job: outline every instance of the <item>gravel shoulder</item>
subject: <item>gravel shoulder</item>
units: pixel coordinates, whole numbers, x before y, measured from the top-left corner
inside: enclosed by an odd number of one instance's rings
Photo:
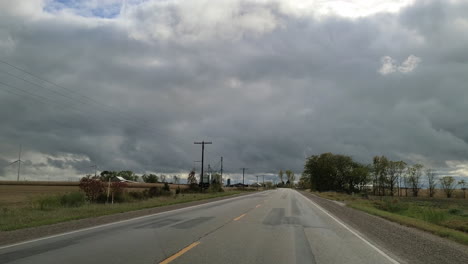
[[[302,194],[325,209],[343,222],[357,231],[372,242],[382,250],[403,263],[424,263],[428,264],[451,263],[468,263],[468,247],[414,228],[407,227],[366,213],[358,210],[341,205],[333,201],[319,197],[309,192],[301,191]]]
[[[64,222],[55,224],[9,231],[0,231],[0,246],[12,244],[24,241],[36,239],[44,237],[63,233],[96,226],[120,221],[138,217],[148,215],[184,208],[196,205],[199,205],[221,200],[252,194],[253,193],[244,193],[196,201],[165,206],[151,208],[127,212],[122,213],[91,218],[82,219]]]

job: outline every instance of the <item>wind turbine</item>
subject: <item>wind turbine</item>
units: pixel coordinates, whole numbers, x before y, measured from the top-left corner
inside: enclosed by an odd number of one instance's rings
[[[21,151],[22,149],[20,144],[19,155],[18,160],[17,160],[13,162],[6,166],[14,165],[12,164],[18,163],[17,181],[19,181],[20,175],[20,168],[21,162],[24,162],[21,159]]]

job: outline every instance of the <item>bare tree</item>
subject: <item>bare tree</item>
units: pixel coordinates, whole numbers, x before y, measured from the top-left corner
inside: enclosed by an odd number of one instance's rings
[[[166,182],[166,175],[161,174],[160,177],[161,182],[164,183]]]
[[[465,188],[466,183],[465,180],[462,180],[457,183],[460,185],[463,192],[463,197],[465,200],[466,196],[466,186]]]
[[[398,187],[398,195],[401,196],[401,192],[400,191],[402,183],[402,178],[404,177],[404,173],[407,164],[403,161],[398,161],[397,163]]]
[[[388,166],[386,182],[390,191],[390,195],[393,196],[394,196],[394,192],[398,177],[398,163],[400,162],[390,161],[388,162]]]
[[[278,175],[281,183],[285,183],[283,181],[283,178],[284,174],[282,170],[280,170]]]
[[[422,170],[423,166],[420,164],[416,164],[412,167],[410,168],[408,177],[412,191],[414,197],[417,197],[421,186],[420,180],[422,175]]]
[[[451,176],[445,176],[440,179],[441,186],[447,197],[447,198],[451,198],[452,195],[456,185],[455,184],[455,179]]]
[[[189,174],[187,179],[187,183],[190,185],[195,184],[197,184],[197,180],[195,174],[195,170],[193,169]]]
[[[426,174],[428,182],[429,197],[433,197],[435,193],[436,183],[436,175],[433,169],[427,169],[426,172]]]

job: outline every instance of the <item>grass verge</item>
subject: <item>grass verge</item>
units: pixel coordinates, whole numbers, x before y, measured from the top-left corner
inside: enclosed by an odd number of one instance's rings
[[[88,203],[78,207],[64,207],[56,205],[54,199],[50,197],[43,197],[39,203],[40,205],[29,206],[7,207],[0,208],[0,231],[7,231],[31,227],[53,224],[67,221],[114,214],[132,211],[149,208],[165,206],[202,200],[234,195],[242,192],[240,191],[226,191],[228,192],[208,193],[197,193],[181,194],[176,196],[151,198],[151,199],[139,201],[113,204],[90,204]]]
[[[340,193],[328,192],[314,194],[324,198],[340,201],[344,201],[348,207],[360,210],[370,214],[375,215],[400,224],[426,231],[439,236],[450,239],[468,246],[468,203],[465,201],[442,199],[394,198],[388,197],[381,197],[373,199],[363,199],[359,197]]]

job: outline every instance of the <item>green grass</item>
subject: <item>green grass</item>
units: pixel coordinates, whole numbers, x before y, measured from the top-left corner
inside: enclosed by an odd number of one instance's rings
[[[386,197],[371,197],[371,199],[363,199],[358,196],[352,196],[345,194],[329,192],[315,193],[322,197],[335,200],[344,201],[350,207],[356,209],[408,226],[416,228],[468,245],[468,202],[463,200],[455,199],[432,199],[428,198]]]
[[[0,208],[0,231],[6,231],[39,226],[79,219],[87,218],[120,213],[148,208],[158,207],[219,197],[235,195],[241,193],[241,191],[226,191],[228,192],[210,193],[192,193],[180,194],[176,197],[172,196],[168,197],[159,197],[146,200],[122,203],[114,204],[91,204],[87,203],[81,206],[69,206],[61,204],[61,196],[45,196],[38,199],[33,203],[29,203],[29,206],[6,207]]]

